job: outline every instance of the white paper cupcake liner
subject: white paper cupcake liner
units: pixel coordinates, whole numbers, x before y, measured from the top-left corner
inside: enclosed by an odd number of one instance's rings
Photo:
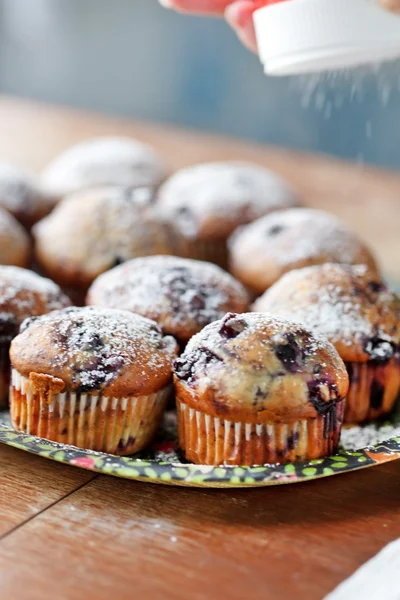
[[[213,417],[190,407],[184,403],[177,401],[178,411],[179,441],[187,459],[198,464],[219,465],[258,465],[299,460],[314,459],[329,455],[335,452],[339,444],[345,401],[339,402],[328,414],[312,419],[300,420],[286,424],[275,423],[255,424],[236,422]]]
[[[30,381],[13,369],[11,375],[10,397],[11,419],[15,429],[54,441],[92,450],[116,454],[132,454],[146,446],[151,440],[159,425],[171,391],[171,385],[156,393],[146,396],[117,398],[91,394],[61,393],[53,396],[50,403],[38,394],[33,394]]]

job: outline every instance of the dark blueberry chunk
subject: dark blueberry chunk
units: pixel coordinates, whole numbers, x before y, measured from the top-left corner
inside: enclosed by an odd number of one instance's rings
[[[116,377],[124,362],[122,358],[118,356],[110,356],[106,358],[101,356],[95,356],[84,366],[73,366],[74,374],[74,381],[79,382],[79,384],[76,390],[77,393],[87,393],[93,391],[99,391],[106,385],[110,384],[112,380]]]
[[[87,350],[98,350],[104,347],[104,343],[102,339],[98,333],[94,333],[89,340],[85,342],[84,349]]]
[[[302,352],[293,334],[289,333],[284,336],[286,340],[286,343],[280,344],[275,347],[275,353],[277,357],[288,371],[292,373],[298,372],[303,366],[303,359]]]
[[[389,360],[393,357],[395,353],[395,349],[394,345],[386,340],[381,339],[378,337],[368,339],[364,346],[364,351],[370,356],[371,360],[379,362],[383,362]]]
[[[284,229],[285,228],[281,225],[278,225],[278,224],[268,228],[266,232],[267,236],[272,237],[273,237],[281,233]]]
[[[368,287],[372,292],[377,293],[381,292],[387,289],[385,285],[383,283],[375,281],[372,281],[368,282]]]
[[[189,361],[184,357],[180,357],[175,360],[174,364],[174,368],[176,376],[181,380],[187,381],[193,378],[194,372],[194,362]]]
[[[268,392],[264,391],[259,387],[257,385],[257,390],[255,394],[256,399],[257,398],[266,399],[268,395]]]
[[[199,293],[198,294],[194,294],[190,301],[190,305],[193,309],[197,310],[201,310],[205,308],[206,306],[206,302],[204,296]]]
[[[314,407],[317,412],[321,415],[327,414],[331,409],[335,402],[334,400],[326,401],[321,393],[321,385],[324,385],[324,383],[319,381],[312,381],[308,382],[309,398],[310,402]]]
[[[210,350],[207,348],[203,347],[201,350],[201,360],[207,364],[211,363],[212,362],[222,362],[222,359]]]
[[[372,382],[370,390],[370,405],[372,409],[378,410],[382,407],[385,391],[385,390],[381,383],[375,379]]]
[[[212,398],[212,402],[218,414],[223,414],[228,412],[230,410],[229,409],[223,401],[214,396]]]
[[[0,335],[6,337],[9,335],[15,335],[16,333],[15,329],[17,328],[17,323],[10,320],[8,323],[2,322],[0,331]],[[20,326],[19,331],[21,333],[25,331],[32,323],[36,321],[40,317],[30,317],[25,319]]]
[[[112,267],[115,267],[120,265],[125,262],[125,261],[126,260],[119,256],[115,256],[112,262]]]
[[[228,313],[224,318],[222,322],[221,326],[219,330],[219,334],[223,337],[227,339],[231,339],[236,338],[239,334],[243,332],[246,327],[246,323],[242,319],[238,318],[236,314]]]

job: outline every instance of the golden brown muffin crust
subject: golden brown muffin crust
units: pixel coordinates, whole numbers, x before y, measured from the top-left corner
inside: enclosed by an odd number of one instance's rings
[[[230,238],[230,270],[238,279],[257,293],[263,293],[285,273],[291,270],[317,264],[323,264],[327,262],[346,264],[366,264],[372,273],[376,274],[378,269],[374,259],[370,252],[360,241],[354,233],[335,216],[320,210],[300,208],[272,213],[239,230]]]
[[[183,355],[175,362],[175,383],[178,398],[195,409],[215,417],[248,423],[288,422],[315,417],[324,413],[345,397],[348,389],[348,377],[345,366],[333,346],[323,338],[314,335],[300,326],[285,320],[258,313],[249,313],[240,315],[228,314],[222,320],[212,323],[191,339]]]
[[[372,360],[381,361],[390,359],[399,351],[400,337],[400,300],[385,284],[371,274],[365,266],[350,267],[336,264],[327,264],[293,271],[287,274],[254,303],[254,310],[258,312],[267,312],[283,318],[290,318],[301,323],[306,327],[325,335],[335,346],[344,361],[366,362]]]
[[[33,230],[36,243],[36,256],[39,263],[50,276],[63,286],[88,287],[97,276],[111,268],[137,256],[144,256],[156,254],[179,254],[183,251],[181,239],[172,227],[161,221],[155,213],[150,203],[142,204],[143,189],[112,188],[108,187],[84,191],[64,199],[48,217],[37,224]]]
[[[159,323],[165,333],[173,335],[183,345],[206,325],[221,318],[228,312],[245,312],[249,307],[249,297],[244,287],[231,276],[220,268],[209,263],[169,256],[155,256],[132,260],[100,276],[90,288],[87,299],[87,304],[129,310],[154,320]]]
[[[71,305],[70,300],[53,281],[42,277],[28,270],[11,266],[0,266],[0,341],[5,342],[10,341],[18,332],[20,324],[27,318],[42,315],[54,310],[61,309]]]
[[[257,164],[236,161],[199,164],[180,170],[166,181],[160,189],[158,196],[159,210],[178,227],[182,234],[189,238],[205,241],[225,240],[238,226],[248,223],[272,211],[299,205],[297,196],[288,184],[271,171]]]
[[[0,163],[0,206],[9,211],[25,228],[30,229],[34,223],[46,216],[52,209],[56,202],[55,198],[41,189],[39,179],[32,173],[10,163]]]
[[[12,265],[20,267],[24,267],[28,266],[31,258],[31,245],[28,235],[20,223],[9,213],[4,209],[0,207],[0,265]]]
[[[147,395],[160,391],[170,383],[172,375],[171,363],[176,355],[177,347],[175,340],[170,337],[164,337],[158,325],[154,322],[129,312],[91,307],[81,308],[74,307],[25,321],[21,327],[21,332],[12,342],[10,354],[12,366],[23,376],[29,378],[32,373],[46,375],[64,382],[66,391],[73,391],[77,393],[100,393],[108,397],[121,397]]]

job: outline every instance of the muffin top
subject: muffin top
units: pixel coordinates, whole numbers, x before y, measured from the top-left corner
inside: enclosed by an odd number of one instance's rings
[[[88,304],[105,306],[129,310],[157,321],[165,332],[174,336],[182,345],[206,325],[223,317],[227,311],[244,312],[249,308],[249,297],[243,286],[227,273],[215,265],[209,263],[169,256],[154,256],[150,257],[134,259],[100,276],[90,288],[87,300]]]
[[[312,418],[325,413],[337,402],[345,398],[348,388],[348,376],[343,362],[332,345],[324,338],[313,334],[299,325],[273,316],[259,313],[241,314],[227,314],[223,319],[209,325],[191,339],[184,353],[175,363],[175,380],[178,397],[190,406],[212,416],[245,423],[290,422],[300,419]]]
[[[0,206],[6,209],[19,221],[28,229],[38,220],[44,217],[53,208],[55,201],[53,197],[41,189],[38,178],[33,174],[11,163],[4,162],[0,164]]]
[[[306,327],[325,335],[335,346],[343,360],[360,362],[389,360],[399,350],[400,340],[400,299],[378,279],[370,274],[365,266],[349,266],[334,264],[326,264],[292,271],[287,274],[266,292],[254,305],[254,310],[265,312],[298,321]]]
[[[42,174],[42,185],[49,193],[60,198],[86,188],[111,185],[136,187],[143,186],[157,186],[166,177],[166,168],[162,161],[151,147],[132,138],[118,137],[101,137],[86,140],[69,148],[51,162]]]
[[[230,260],[232,272],[244,283],[258,293],[262,293],[285,273],[290,270],[316,264],[322,264],[327,262],[349,264],[366,264],[373,273],[377,273],[377,266],[371,254],[352,231],[333,215],[321,210],[300,208],[281,211],[268,215],[241,229],[233,235],[230,241]]]
[[[267,169],[259,165],[232,161],[201,164],[180,170],[163,184],[158,194],[159,208],[166,217],[172,220],[186,237],[205,240],[224,240],[240,225],[248,223],[261,216],[276,210],[296,206],[297,199],[294,193],[284,181]]]
[[[62,200],[51,214],[35,226],[33,230],[36,243],[36,253],[39,262],[52,277],[64,285],[89,286],[96,277],[105,271],[134,257],[158,254],[181,254],[181,237],[172,226],[160,220],[151,206],[142,204],[142,189],[137,190],[109,187],[82,191]]]
[[[0,266],[0,343],[7,343],[17,334],[21,323],[28,317],[41,315],[55,310],[70,306],[71,302],[54,282],[25,269],[11,266]]]
[[[47,385],[58,392],[71,391],[78,393],[100,393],[108,397],[122,397],[148,395],[159,391],[170,383],[172,375],[172,362],[176,354],[177,345],[173,337],[164,337],[159,327],[155,322],[127,311],[89,307],[80,308],[75,307],[27,320],[21,325],[21,332],[12,342],[10,354],[12,366],[36,386]]]
[[[13,265],[23,267],[28,266],[31,256],[31,245],[28,235],[20,223],[9,213],[4,209],[0,207],[0,265]]]

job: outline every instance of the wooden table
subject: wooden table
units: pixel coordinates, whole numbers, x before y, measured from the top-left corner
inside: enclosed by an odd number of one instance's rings
[[[207,490],[170,487],[119,480],[56,464],[1,445],[0,452],[0,596],[2,600],[124,600],[129,598],[164,599],[226,599],[319,600],[388,542],[400,536],[400,461],[364,471],[299,485],[250,490]],[[101,134],[130,134],[154,144],[169,160],[172,168],[199,161],[229,158],[255,159],[283,174],[299,188],[308,205],[324,207],[346,219],[375,249],[387,275],[400,278],[398,230],[400,222],[400,176],[322,157],[314,157],[222,138],[153,125],[140,124],[4,98],[0,100],[0,159],[8,158],[39,170],[53,155],[78,139]]]

